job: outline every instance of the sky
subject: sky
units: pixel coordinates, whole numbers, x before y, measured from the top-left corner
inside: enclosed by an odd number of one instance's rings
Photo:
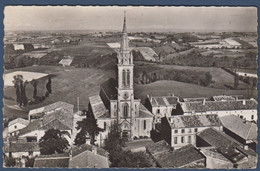
[[[257,32],[257,8],[253,7],[130,7],[106,6],[108,7],[80,6],[6,6],[4,12],[5,16],[4,21],[5,30],[57,30],[107,30],[120,31],[122,28],[124,12],[126,10],[127,26],[128,31],[138,32],[147,31],[218,31],[244,31]]]

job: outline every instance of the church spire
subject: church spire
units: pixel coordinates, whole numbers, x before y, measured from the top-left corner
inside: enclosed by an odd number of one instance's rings
[[[123,29],[123,33],[127,33],[126,26],[126,11],[124,11],[124,20]]]

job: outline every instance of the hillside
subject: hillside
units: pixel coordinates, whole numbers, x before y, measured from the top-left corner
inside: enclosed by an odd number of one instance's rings
[[[184,97],[207,97],[209,98],[215,95],[219,95],[223,94],[230,95],[243,95],[243,96],[248,98],[251,93],[251,91],[245,90],[233,90],[217,89],[204,87],[197,85],[179,82],[173,81],[156,81],[156,82],[144,85],[135,85],[135,95],[143,101],[147,96],[148,95],[159,96],[173,94],[177,96]],[[257,99],[257,90],[253,90],[252,95],[253,98]]]

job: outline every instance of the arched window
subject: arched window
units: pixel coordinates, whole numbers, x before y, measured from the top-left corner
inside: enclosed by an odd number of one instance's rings
[[[128,116],[128,109],[129,107],[127,103],[125,103],[124,108],[124,118],[127,118]]]
[[[126,74],[125,70],[123,70],[122,75],[122,82],[123,86],[126,86]]]
[[[131,85],[130,84],[130,72],[131,71],[127,70],[127,86]]]

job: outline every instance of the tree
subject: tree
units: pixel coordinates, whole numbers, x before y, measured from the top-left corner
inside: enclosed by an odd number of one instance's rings
[[[26,158],[25,167],[33,167],[34,166],[35,158],[36,157],[32,157],[30,158],[27,156]]]
[[[90,137],[90,142],[93,146],[95,141],[95,135],[96,137],[99,133],[100,132],[104,130],[100,128],[99,128],[97,124],[97,120],[95,118],[91,118],[87,117],[89,118],[85,118],[81,121],[78,121],[77,123],[78,127],[77,125],[76,129],[81,131],[76,135],[76,137],[74,141],[75,145],[80,145],[86,143],[86,140],[88,134]]]
[[[111,167],[121,167],[136,168],[151,167],[152,165],[152,160],[142,152],[137,152],[135,153],[128,150],[124,151],[122,147],[124,147],[125,143],[122,137],[121,131],[119,126],[115,123],[110,127],[110,132],[109,132],[107,137],[105,140],[104,144],[104,148],[109,154],[109,159],[111,162]]]
[[[5,155],[4,156],[4,165],[7,167],[14,167],[16,163],[14,158],[10,156],[11,157],[9,157]]]
[[[234,88],[237,88],[239,84],[239,79],[237,74],[235,74],[234,77]]]
[[[28,83],[27,81],[23,81],[23,76],[21,75],[17,75],[13,77],[14,79],[13,81],[14,85],[15,89],[16,87],[16,98],[17,96],[16,100],[18,105],[20,106],[24,105],[22,106],[26,106],[28,101],[26,95],[26,91],[25,91],[26,86]]]
[[[49,94],[53,93],[52,92],[51,85],[52,82],[50,76],[46,85],[46,88]]]
[[[31,81],[31,85],[34,87],[33,96],[34,100],[37,96],[37,89],[38,81],[34,79]]]
[[[69,133],[66,131],[62,131],[55,129],[49,129],[51,130],[47,130],[44,135],[40,140],[39,143],[40,148],[40,152],[42,155],[46,155],[58,153],[63,153],[69,147],[69,143],[67,139],[64,137],[66,136],[70,137]]]

